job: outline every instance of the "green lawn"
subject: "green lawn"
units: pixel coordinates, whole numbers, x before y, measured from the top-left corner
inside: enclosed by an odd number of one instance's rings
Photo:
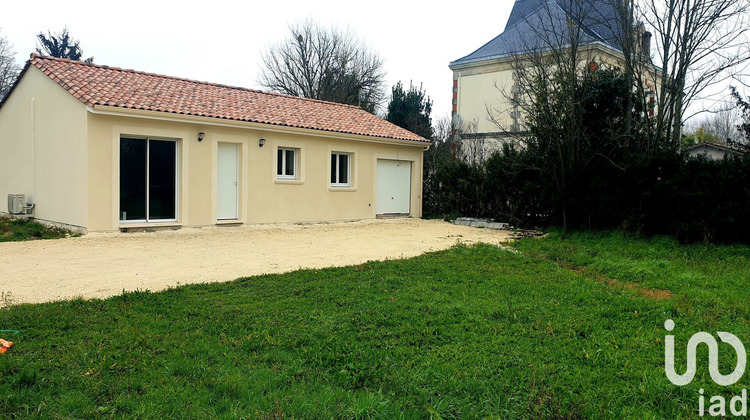
[[[30,417],[90,418],[94,417],[209,418],[217,417],[354,418],[540,418],[656,418],[695,417],[699,387],[708,395],[737,393],[748,380],[726,389],[713,385],[703,363],[692,385],[674,387],[664,375],[664,320],[676,320],[677,364],[684,371],[684,344],[696,331],[731,331],[750,346],[750,247],[682,246],[668,239],[634,240],[619,234],[580,234],[564,240],[554,233],[549,238],[520,240],[517,254],[490,245],[462,246],[406,260],[369,263],[358,266],[246,278],[228,283],[181,287],[160,293],[129,293],[111,299],[16,306],[0,311],[0,328],[22,330],[11,338],[17,343],[0,361],[0,413]]]
[[[26,219],[14,219],[0,216],[0,242],[23,241],[37,239],[57,239],[66,237],[71,233],[66,230],[57,228],[49,228],[37,222]]]

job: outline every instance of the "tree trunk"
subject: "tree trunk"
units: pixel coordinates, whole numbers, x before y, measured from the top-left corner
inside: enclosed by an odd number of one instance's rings
[[[672,141],[673,149],[678,150],[681,144],[681,134],[683,111],[683,100],[682,87],[678,87],[679,90],[675,93],[676,97],[674,107],[674,112],[672,118],[673,118]]]

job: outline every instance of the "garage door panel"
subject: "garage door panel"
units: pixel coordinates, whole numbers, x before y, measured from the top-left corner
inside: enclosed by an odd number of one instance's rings
[[[412,163],[409,161],[402,161],[379,159],[377,162],[377,181],[376,214],[410,214],[411,190],[411,169]]]

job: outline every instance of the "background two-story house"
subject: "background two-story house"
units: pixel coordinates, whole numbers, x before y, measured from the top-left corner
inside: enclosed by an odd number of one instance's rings
[[[581,71],[602,66],[622,66],[624,56],[621,41],[623,37],[619,21],[622,12],[618,0],[517,0],[503,32],[473,52],[450,63],[449,67],[453,72],[453,95],[452,110],[454,127],[460,135],[465,148],[480,141],[485,149],[492,150],[503,142],[526,134],[522,109],[518,103],[523,100],[516,78],[518,67],[526,64],[528,56],[536,54],[547,54],[565,47],[570,38],[569,34],[575,31]],[[646,58],[650,52],[650,34],[639,24],[634,32],[638,39],[637,47]],[[655,73],[641,81],[649,91],[655,92],[656,78]]]

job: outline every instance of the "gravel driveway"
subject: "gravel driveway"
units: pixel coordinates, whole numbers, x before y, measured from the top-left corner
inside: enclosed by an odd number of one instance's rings
[[[137,289],[156,291],[172,286],[194,283],[228,281],[240,277],[269,273],[281,273],[303,268],[316,268],[357,264],[372,260],[407,258],[431,251],[448,248],[458,242],[467,243],[484,242],[496,244],[508,240],[509,232],[457,226],[441,221],[413,219],[392,219],[318,224],[294,224],[196,228],[148,233],[124,233],[90,234],[85,237],[23,242],[0,243],[0,293],[11,303],[39,302],[79,297],[90,298],[106,297]]]

